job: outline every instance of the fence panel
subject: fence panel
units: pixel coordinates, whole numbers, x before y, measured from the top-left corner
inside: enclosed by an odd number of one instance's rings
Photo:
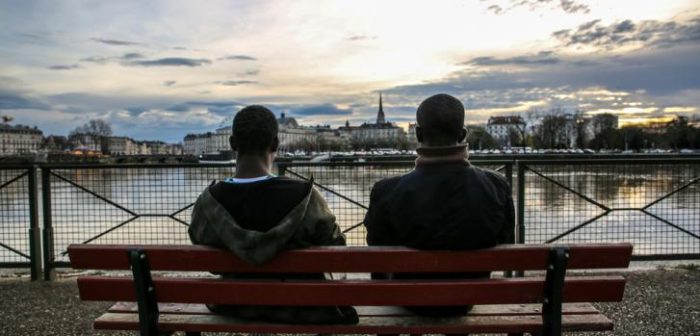
[[[132,165],[70,166],[45,166],[43,173],[46,186],[43,190],[45,206],[44,211],[45,247],[45,277],[50,278],[50,272],[54,267],[67,265],[66,249],[69,244],[78,243],[113,244],[190,244],[187,232],[193,203],[201,192],[213,181],[232,176],[235,167],[229,165]]]
[[[517,161],[518,174],[513,178],[513,161],[473,160],[473,165],[501,171],[511,180],[519,212],[519,243],[630,241],[635,245],[635,259],[652,259],[700,258],[700,159],[593,160],[539,160]],[[47,279],[54,267],[67,265],[66,247],[71,243],[158,244],[190,244],[186,231],[193,201],[211,181],[231,176],[234,170],[233,165],[187,164],[183,165],[47,165],[42,168],[42,197],[44,208],[44,260]],[[365,245],[365,230],[362,224],[367,207],[372,186],[381,179],[407,173],[413,169],[413,161],[396,162],[368,162],[278,163],[279,173],[295,179],[314,179],[347,236],[349,245]],[[0,225],[0,259],[0,265],[27,265],[32,250],[28,237],[31,218],[31,196],[26,191],[29,176],[26,169],[0,168]]]
[[[700,159],[672,160],[655,159],[651,160],[519,161],[524,179],[521,198],[523,203],[524,243],[549,243],[602,242],[625,241],[635,244],[635,259],[667,259],[700,258]]]
[[[40,258],[39,253],[36,193],[36,169],[31,166],[5,166],[0,168],[0,267],[13,268],[30,268],[32,279],[36,279],[40,270]]]

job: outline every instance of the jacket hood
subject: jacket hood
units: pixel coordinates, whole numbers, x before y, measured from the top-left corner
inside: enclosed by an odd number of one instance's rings
[[[306,214],[312,192],[311,184],[306,196],[276,225],[268,231],[263,232],[242,228],[225,208],[214,198],[208,187],[197,199],[198,206],[207,210],[202,215],[210,228],[214,228],[216,235],[225,243],[226,247],[246,262],[257,265],[267,262],[281,252],[300,227]],[[191,226],[189,230],[198,230]]]

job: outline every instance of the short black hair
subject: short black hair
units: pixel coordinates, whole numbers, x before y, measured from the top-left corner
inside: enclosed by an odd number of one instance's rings
[[[232,127],[232,148],[235,142],[235,149],[239,155],[258,154],[263,154],[277,150],[278,123],[273,113],[265,107],[260,105],[250,105],[240,110],[234,117]]]
[[[421,128],[424,139],[434,143],[443,144],[448,144],[461,141],[463,136],[465,107],[457,98],[447,94],[436,94],[424,100],[419,106],[416,114],[417,124]]]

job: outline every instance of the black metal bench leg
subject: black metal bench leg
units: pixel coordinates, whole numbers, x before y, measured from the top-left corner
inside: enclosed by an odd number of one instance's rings
[[[554,247],[550,250],[548,266],[545,279],[545,286],[543,296],[542,315],[543,325],[542,336],[562,336],[562,301],[564,283],[569,255],[569,251],[567,247]]]

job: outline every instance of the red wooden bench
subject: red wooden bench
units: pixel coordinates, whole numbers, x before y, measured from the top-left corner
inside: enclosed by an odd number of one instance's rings
[[[549,245],[506,245],[477,251],[419,251],[402,248],[372,247],[317,248],[285,252],[264,266],[250,266],[229,252],[201,246],[151,246],[73,245],[68,248],[72,267],[76,269],[117,270],[132,270],[133,277],[103,276],[82,276],[77,279],[81,299],[92,301],[119,301],[94,322],[94,329],[139,330],[143,336],[184,330],[189,335],[198,335],[203,332],[280,333],[415,334],[438,333],[448,334],[492,333],[560,335],[562,331],[590,331],[611,330],[614,324],[588,302],[621,301],[626,280],[621,276],[565,276],[566,269],[624,268],[628,266],[632,250],[631,244],[581,244],[556,247]],[[470,280],[417,281],[409,280],[278,281],[230,280],[187,276],[185,272],[287,273],[332,272],[363,273],[375,272],[416,273],[507,271],[524,271],[545,270],[545,276]],[[357,307],[361,319],[357,325],[289,325],[240,320],[211,313],[202,303],[254,305],[352,305]],[[456,318],[423,318],[412,315],[397,306],[430,305],[460,305],[477,304],[468,316]],[[167,277],[151,277],[151,271],[175,271]]]

